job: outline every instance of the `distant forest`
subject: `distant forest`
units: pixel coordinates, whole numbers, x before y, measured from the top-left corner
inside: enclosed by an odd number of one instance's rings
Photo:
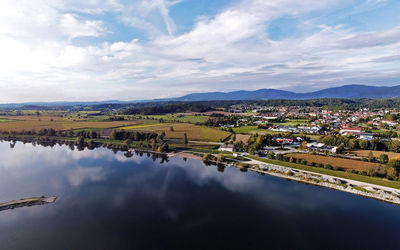
[[[173,113],[182,112],[201,112],[212,111],[221,108],[229,108],[233,105],[243,104],[248,105],[273,106],[289,106],[312,107],[316,107],[328,109],[339,109],[354,110],[362,108],[378,109],[379,108],[400,108],[400,98],[382,99],[345,99],[323,98],[321,99],[299,100],[262,100],[256,101],[252,100],[232,101],[207,101],[185,102],[170,101],[168,102],[148,102],[124,104],[117,103],[113,104],[111,103],[95,104],[66,106],[60,105],[30,105],[6,107],[7,106],[0,107],[0,110],[67,110],[76,111],[89,110],[112,111],[117,111],[121,114],[140,114],[144,115]]]
[[[274,100],[252,101],[211,101],[191,102],[145,103],[131,106],[123,109],[122,114],[141,114],[145,115],[154,114],[163,114],[189,111],[194,112],[203,112],[215,110],[218,108],[228,108],[234,105],[241,104],[248,105],[271,106],[289,106],[312,107],[316,107],[330,109],[356,110],[362,108],[378,109],[381,108],[400,108],[400,98],[388,99],[333,99],[326,98],[322,99],[300,100]]]

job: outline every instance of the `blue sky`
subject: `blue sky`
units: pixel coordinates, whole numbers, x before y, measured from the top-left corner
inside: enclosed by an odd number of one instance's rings
[[[246,89],[275,88],[303,92],[347,84],[365,84],[379,86],[400,85],[400,1],[390,0],[223,0],[56,0],[1,0],[0,5],[0,86],[2,91],[0,102],[79,100],[105,100],[110,99],[131,100],[170,97],[178,96],[194,92],[227,91]]]

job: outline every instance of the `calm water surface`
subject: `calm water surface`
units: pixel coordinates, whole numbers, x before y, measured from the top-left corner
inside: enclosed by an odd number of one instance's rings
[[[336,191],[277,178],[228,168],[222,173],[214,166],[205,166],[201,161],[170,158],[168,162],[160,163],[161,159],[156,159],[146,155],[127,158],[122,152],[115,153],[106,149],[72,151],[66,146],[47,147],[18,143],[11,149],[9,143],[0,143],[0,202],[35,196],[60,196],[55,204],[20,208],[0,212],[0,249],[7,249],[399,249],[400,221],[400,207],[374,200]]]

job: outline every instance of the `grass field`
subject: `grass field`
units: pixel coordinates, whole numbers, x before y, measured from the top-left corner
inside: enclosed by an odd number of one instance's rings
[[[267,163],[283,166],[290,167],[296,169],[308,171],[327,175],[359,181],[379,185],[394,188],[400,189],[400,182],[396,181],[391,181],[386,179],[375,177],[365,176],[348,172],[331,170],[322,168],[307,166],[299,164],[280,161],[261,158],[260,157],[248,156],[251,158]]]
[[[11,122],[16,120],[6,119],[8,118],[0,118],[0,123],[3,122]]]
[[[207,121],[209,117],[210,116],[202,115],[146,115],[140,117],[144,118],[159,120],[162,119],[166,122],[176,122],[191,123],[195,124],[196,123],[203,123]],[[140,116],[132,116],[134,117],[138,117]]]
[[[371,168],[376,168],[382,165],[378,163],[376,163],[366,162],[358,160],[348,159],[339,158],[327,156],[314,155],[310,154],[292,153],[294,154],[289,154],[285,155],[288,157],[292,157],[298,159],[303,159],[308,161],[306,162],[310,162],[322,164],[329,164],[334,167],[340,167],[344,169],[367,171]]]
[[[308,120],[296,119],[298,120],[294,119],[296,120],[288,120],[284,122],[273,122],[273,124],[278,125],[290,126],[303,125],[307,125],[309,121]]]
[[[173,125],[172,123],[153,123],[149,124],[141,124],[129,126],[123,127],[120,129],[129,130],[135,130],[148,129],[152,128],[159,129],[161,127],[167,127]]]
[[[372,152],[374,156],[374,157],[379,158],[380,155],[383,154],[387,154],[390,160],[391,159],[396,157],[400,157],[400,153],[390,152],[379,151],[361,150],[352,150],[354,151],[349,151],[349,153],[354,154],[361,157],[368,157],[369,152]]]
[[[238,134],[247,134],[252,132],[256,132],[259,131],[258,126],[242,126],[244,127],[239,127],[233,128],[233,131]]]
[[[183,123],[156,123],[158,124],[131,126],[127,127],[123,127],[123,129],[145,131],[152,131],[160,133],[164,131],[166,134],[166,138],[171,139],[182,139],[185,132],[189,140],[205,141],[214,142],[219,142],[227,138],[230,134],[229,132],[223,131],[219,129],[202,126],[198,126],[193,124]],[[170,131],[171,125],[174,129],[174,131]]]

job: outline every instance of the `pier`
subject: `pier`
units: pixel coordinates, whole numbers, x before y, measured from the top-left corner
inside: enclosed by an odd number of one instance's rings
[[[22,198],[24,199],[10,201],[8,202],[0,203],[0,211],[1,211],[18,208],[27,206],[42,205],[46,204],[55,203],[58,198],[59,197],[47,197],[41,196],[43,197]]]

